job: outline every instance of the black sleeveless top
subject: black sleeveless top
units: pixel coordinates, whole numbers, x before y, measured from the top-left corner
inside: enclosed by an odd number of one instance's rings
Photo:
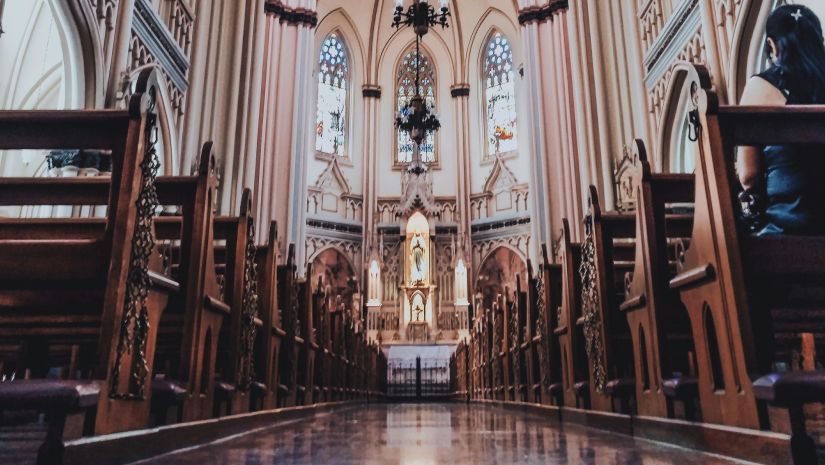
[[[825,168],[825,147],[806,145],[766,146],[762,153],[763,178],[767,203],[765,214],[766,224],[757,235],[783,234],[806,235],[825,235]],[[786,96],[787,104],[812,104],[812,99],[795,90],[792,82],[776,67],[772,67],[766,71],[757,75],[778,89]]]

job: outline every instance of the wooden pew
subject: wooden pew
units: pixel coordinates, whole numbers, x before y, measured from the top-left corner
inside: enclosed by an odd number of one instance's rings
[[[210,418],[214,414],[217,353],[223,322],[232,316],[232,308],[224,299],[216,272],[214,238],[214,201],[217,190],[216,164],[212,143],[205,143],[200,156],[197,174],[192,176],[162,177],[158,179],[158,198],[161,205],[181,207],[182,217],[159,218],[154,226],[161,246],[174,256],[169,258],[173,276],[181,282],[181,292],[172,296],[159,325],[158,348],[154,358],[158,373],[152,384],[156,422],[163,423],[171,421],[190,421]]]
[[[509,360],[507,348],[508,337],[506,313],[503,296],[499,295],[496,299],[492,306],[491,312],[492,326],[492,341],[491,352],[492,380],[493,398],[497,400],[507,400],[510,380]]]
[[[692,130],[698,131],[695,209],[695,220],[689,247],[679,258],[679,272],[669,283],[678,292],[689,314],[696,349],[700,399],[704,421],[751,428],[765,427],[768,419],[764,409],[757,407],[752,380],[771,371],[776,362],[786,362],[786,350],[781,345],[774,347],[773,340],[782,343],[794,335],[793,327],[784,330],[785,318],[796,318],[809,330],[821,332],[824,325],[815,312],[800,311],[798,298],[789,298],[788,289],[821,286],[825,273],[825,238],[795,236],[753,237],[743,232],[737,220],[736,196],[738,188],[733,161],[735,147],[804,144],[825,145],[825,110],[822,106],[748,107],[721,107],[706,69],[696,66],[687,77],[685,91],[690,95]],[[809,308],[822,308],[821,299],[813,298],[803,304]]]
[[[564,405],[563,373],[562,368],[561,347],[555,329],[559,327],[559,320],[563,303],[563,294],[562,290],[564,278],[562,264],[550,264],[548,260],[546,246],[542,245],[542,262],[539,268],[539,272],[536,276],[532,276],[532,269],[527,269],[530,274],[531,290],[530,301],[535,307],[535,328],[533,334],[533,348],[534,370],[538,376],[534,381],[533,390],[535,399],[546,405]]]
[[[585,219],[585,238],[581,246],[582,313],[575,323],[584,339],[589,363],[589,379],[590,401],[593,409],[604,411],[617,411],[630,414],[633,394],[633,356],[629,331],[626,319],[619,313],[619,305],[624,299],[624,289],[625,275],[633,269],[635,233],[634,215],[625,213],[603,211],[595,187],[590,186],[589,211]]]
[[[636,215],[636,248],[634,269],[626,285],[626,298],[619,309],[626,314],[633,343],[637,410],[640,415],[674,417],[674,400],[684,402],[685,417],[689,420],[698,420],[695,412],[698,401],[697,383],[691,361],[694,350],[689,328],[690,322],[677,293],[669,288],[668,282],[676,273],[676,254],[689,238],[692,226],[692,213],[668,213],[671,204],[693,204],[695,186],[693,174],[658,174],[652,172],[643,142],[636,140],[634,148],[634,156],[638,164],[633,181],[637,204]]]
[[[528,400],[528,386],[532,386],[530,368],[530,355],[529,351],[530,345],[528,318],[529,311],[527,307],[527,294],[522,287],[522,276],[516,275],[516,287],[508,303],[510,347],[509,348],[513,383],[511,387],[512,399],[519,402],[524,402]],[[528,269],[530,265],[528,261]]]
[[[331,401],[331,376],[334,357],[331,347],[331,340],[329,322],[329,309],[334,303],[331,294],[331,289],[328,285],[324,290],[322,277],[320,275],[313,296],[315,303],[315,326],[319,348],[316,358],[315,368],[314,395],[313,399],[314,403],[327,402]]]
[[[313,299],[310,279],[311,275],[311,264],[307,266],[306,278],[296,281],[296,290],[298,297],[297,313],[298,327],[295,337],[298,361],[298,370],[296,380],[296,405],[312,405],[315,358],[319,347],[315,341],[314,321],[313,312]]]
[[[282,383],[280,368],[281,352],[281,346],[286,334],[283,328],[281,315],[282,311],[279,305],[279,283],[278,278],[279,246],[277,234],[277,222],[271,222],[269,227],[267,244],[257,247],[256,260],[258,271],[258,291],[262,324],[262,330],[261,337],[256,338],[257,350],[256,348],[255,377],[256,381],[253,385],[253,402],[256,407],[252,410],[263,410],[276,408],[288,390]]]
[[[346,400],[352,400],[354,396],[352,387],[355,375],[354,364],[354,360],[355,354],[352,327],[352,322],[348,312],[342,309],[341,316],[341,326],[340,331],[342,342],[342,360],[344,368],[342,378],[342,386],[343,398]]]
[[[215,218],[214,235],[216,251],[224,251],[216,254],[216,272],[222,276],[224,300],[231,306],[232,312],[222,328],[222,333],[218,340],[227,342],[218,346],[218,387],[226,387],[217,391],[216,415],[246,413],[252,408],[252,393],[256,364],[256,341],[263,327],[263,322],[260,318],[257,268],[256,264],[255,221],[251,190],[244,189],[238,216],[227,216]],[[225,246],[219,246],[217,241],[225,241]],[[258,386],[257,390],[265,390],[265,386]]]
[[[476,341],[474,345],[476,348],[476,386],[476,399],[486,399],[486,391],[489,385],[486,362],[488,358],[486,353],[487,349],[486,339],[490,336],[490,332],[485,332],[486,328],[486,311],[479,305],[478,312],[474,325],[474,330]]]
[[[562,268],[563,279],[562,286],[562,303],[558,318],[558,326],[552,330],[557,339],[561,351],[563,390],[564,405],[568,407],[589,408],[588,363],[585,350],[583,334],[577,331],[576,323],[581,315],[581,281],[578,274],[581,263],[581,244],[572,242],[568,221],[564,218],[561,242]]]
[[[481,377],[480,372],[480,340],[476,329],[478,320],[477,317],[471,323],[469,340],[470,373],[470,398],[473,400],[479,399],[481,387],[480,386]]]
[[[481,333],[483,348],[482,359],[484,370],[484,398],[492,400],[496,398],[496,387],[501,375],[496,369],[497,363],[495,363],[497,359],[495,348],[495,343],[494,320],[492,307],[485,310]]]
[[[0,182],[0,203],[5,206],[28,205],[107,205],[107,217],[87,220],[43,219],[3,219],[0,223],[0,307],[0,337],[30,352],[15,361],[21,377],[42,378],[53,364],[49,348],[69,347],[71,353],[65,378],[75,378],[79,375],[83,382],[70,381],[69,390],[82,391],[80,406],[97,409],[93,426],[87,425],[86,432],[108,433],[143,427],[148,424],[152,362],[157,324],[169,294],[177,291],[179,284],[160,275],[160,257],[154,253],[152,230],[156,165],[156,76],[148,70],[141,73],[127,110],[61,111],[0,111],[0,148],[12,150],[29,149],[97,149],[111,153],[112,178],[3,178]],[[27,403],[16,403],[14,392],[6,392],[4,409],[22,408],[46,411],[51,419],[50,432],[40,452],[40,463],[52,462],[59,456],[66,433],[63,422],[68,413],[51,403],[52,396],[59,396],[67,388],[61,380],[31,380],[26,388]],[[15,390],[14,383],[0,383],[0,391]]]
[[[289,244],[286,262],[278,267],[278,301],[281,307],[281,312],[283,327],[285,334],[281,343],[280,359],[279,363],[280,371],[279,377],[280,381],[278,401],[279,407],[297,406],[297,375],[299,367],[298,362],[299,349],[296,338],[300,332],[298,325],[298,302],[297,289],[295,284],[297,268],[294,263],[294,244]]]
[[[332,386],[332,398],[339,401],[345,399],[346,395],[345,391],[347,367],[345,349],[345,338],[344,333],[346,326],[345,319],[346,313],[341,304],[340,299],[336,298],[336,305],[330,311],[331,341],[333,365]]]
[[[523,292],[520,282],[518,287],[519,291],[523,295],[520,304],[520,313],[522,320],[523,338],[521,346],[522,355],[525,364],[524,371],[524,398],[526,402],[541,403],[541,391],[540,384],[541,376],[538,355],[538,343],[536,339],[538,314],[536,291],[532,262],[528,259],[527,266],[527,273]]]

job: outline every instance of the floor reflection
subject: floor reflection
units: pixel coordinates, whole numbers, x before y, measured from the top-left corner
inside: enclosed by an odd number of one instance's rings
[[[570,425],[559,427],[538,416],[501,410],[493,407],[452,404],[403,404],[360,407],[240,437],[227,441],[141,463],[148,465],[210,465],[214,464],[275,465],[309,464],[319,465],[416,465],[469,464],[478,465],[543,464],[656,465],[679,464],[723,465],[735,463],[685,450],[667,447]]]

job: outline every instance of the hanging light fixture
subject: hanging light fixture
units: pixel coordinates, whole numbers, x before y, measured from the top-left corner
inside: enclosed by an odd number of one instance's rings
[[[420,77],[421,59],[420,46],[423,36],[429,32],[429,28],[439,25],[444,29],[449,27],[447,20],[451,15],[448,6],[448,0],[440,0],[440,12],[436,12],[435,8],[429,5],[428,0],[414,0],[405,13],[402,0],[396,0],[392,26],[397,29],[408,26],[412,26],[416,35],[415,91],[415,95],[398,112],[395,123],[397,128],[408,133],[410,138],[415,144],[413,159],[408,171],[417,174],[426,173],[426,168],[422,163],[420,157],[420,147],[430,133],[435,132],[442,127],[433,107],[421,94]]]
[[[413,2],[404,13],[404,0],[396,0],[392,26],[398,29],[405,26],[413,26],[418,37],[422,37],[427,34],[429,27],[433,27],[439,25],[443,28],[449,27],[447,20],[451,15],[448,5],[448,0],[440,0],[439,12],[429,4],[427,0],[413,0]]]
[[[420,159],[420,146],[426,139],[428,134],[436,131],[442,127],[432,105],[421,95],[420,74],[421,63],[420,44],[421,37],[417,36],[416,41],[415,76],[415,94],[398,112],[395,123],[397,128],[408,133],[410,138],[416,145],[413,161],[410,168],[417,169],[421,166]]]

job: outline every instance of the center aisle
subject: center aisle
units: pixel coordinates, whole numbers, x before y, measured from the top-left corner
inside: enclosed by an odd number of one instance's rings
[[[659,445],[567,424],[561,429],[538,415],[514,412],[488,406],[455,404],[390,404],[356,407],[335,413],[321,414],[310,420],[285,424],[200,448],[145,461],[140,465],[211,465],[215,464],[260,465],[401,465],[572,464],[626,465],[637,464],[653,465],[680,464],[722,465],[738,463],[695,452]]]

